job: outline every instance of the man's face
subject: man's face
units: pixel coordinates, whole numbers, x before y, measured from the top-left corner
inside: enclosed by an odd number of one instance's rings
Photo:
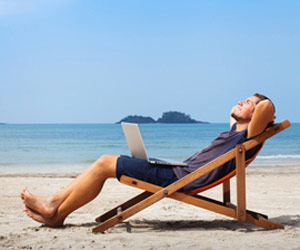
[[[260,100],[261,99],[255,96],[252,96],[243,101],[239,101],[237,106],[235,106],[231,114],[231,115],[236,121],[245,122],[250,122],[256,106],[257,104]]]

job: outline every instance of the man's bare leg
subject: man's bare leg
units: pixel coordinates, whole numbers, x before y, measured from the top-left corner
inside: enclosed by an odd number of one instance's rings
[[[25,211],[28,216],[37,221],[52,226],[58,226],[62,225],[64,220],[70,213],[92,200],[99,194],[106,179],[112,177],[116,177],[116,163],[119,156],[115,155],[104,155],[97,160],[89,169],[80,175],[68,186],[54,195],[49,197],[40,197],[30,194],[25,188],[21,194],[21,196],[25,205]]]
[[[98,159],[91,167],[81,174],[65,188],[52,196],[46,197],[37,196],[30,194],[26,188],[24,188],[22,194],[21,192],[21,197],[25,204],[27,208],[31,209],[41,214],[45,217],[50,218],[55,214],[58,207],[68,196],[72,192],[74,187],[84,181],[88,178],[88,176],[94,173],[103,162],[106,159],[111,157],[114,158],[119,156],[113,156],[107,155]]]

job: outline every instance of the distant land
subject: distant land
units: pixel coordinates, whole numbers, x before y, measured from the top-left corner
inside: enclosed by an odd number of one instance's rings
[[[124,118],[118,122],[116,123],[118,124],[122,122],[135,123],[143,124],[148,123],[197,123],[206,124],[209,122],[199,121],[193,119],[188,115],[184,113],[176,111],[171,111],[167,112],[164,112],[160,118],[157,121],[150,117],[141,116],[137,115],[130,115]]]

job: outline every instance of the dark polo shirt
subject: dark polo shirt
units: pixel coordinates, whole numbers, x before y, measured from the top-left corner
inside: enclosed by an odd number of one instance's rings
[[[210,143],[207,147],[196,153],[184,161],[188,166],[186,167],[174,167],[173,170],[175,174],[179,179],[201,167],[213,160],[229,151],[234,148],[237,144],[241,144],[245,142],[247,137],[247,130],[237,132],[235,123],[230,131],[221,133],[217,138]],[[235,169],[235,159],[230,161],[210,172],[184,187],[184,191],[188,191],[208,185],[216,181],[225,176],[229,173]],[[260,149],[261,145],[259,145],[251,150],[246,152],[246,160],[254,156],[256,152]]]

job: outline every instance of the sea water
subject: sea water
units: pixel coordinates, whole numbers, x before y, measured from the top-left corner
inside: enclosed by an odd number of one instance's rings
[[[6,125],[0,125],[0,168],[24,166],[29,167],[67,167],[72,170],[72,167],[87,166],[91,164],[103,154],[107,154],[130,155],[126,141],[120,124],[32,124],[20,125],[8,124]],[[223,131],[229,130],[229,124],[143,124],[139,125],[144,142],[148,153],[150,157],[163,158],[172,159],[182,161],[206,146]],[[255,164],[270,165],[300,165],[300,124],[293,123],[289,128],[268,140],[255,161]]]

